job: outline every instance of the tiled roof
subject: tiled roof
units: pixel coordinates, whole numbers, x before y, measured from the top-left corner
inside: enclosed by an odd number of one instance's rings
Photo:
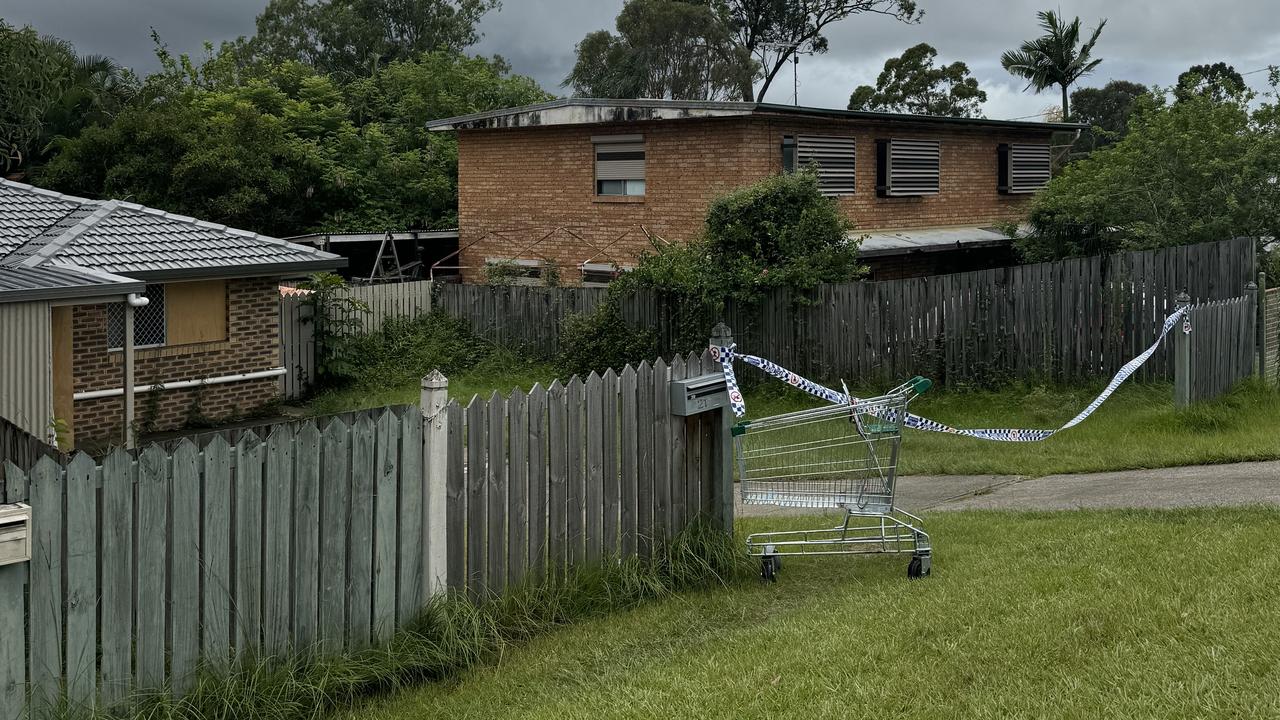
[[[28,268],[0,267],[0,303],[56,298],[60,299],[105,294],[118,295],[145,291],[145,283],[109,274],[54,266],[56,267]]]
[[[0,257],[7,255],[19,246],[39,234],[73,210],[82,205],[85,201],[22,184],[0,180]]]
[[[230,275],[251,272],[305,273],[345,266],[345,259],[318,249],[121,201],[95,201],[58,195],[26,185],[0,179],[0,265],[12,267],[70,266],[149,279]]]

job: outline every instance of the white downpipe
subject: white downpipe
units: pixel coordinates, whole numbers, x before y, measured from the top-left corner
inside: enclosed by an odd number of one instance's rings
[[[144,307],[149,304],[149,300],[146,296],[135,293],[129,293],[126,298],[129,305],[136,308]]]
[[[208,385],[222,384],[281,376],[287,374],[287,369],[283,367],[278,367],[267,370],[202,379],[177,381],[134,387],[134,393],[144,393],[162,389],[177,389]],[[124,395],[124,388],[113,388],[111,389],[77,392],[72,397],[76,401],[120,396]]]

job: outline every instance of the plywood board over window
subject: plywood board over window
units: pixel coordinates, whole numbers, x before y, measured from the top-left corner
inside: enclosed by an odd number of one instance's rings
[[[166,285],[166,319],[169,345],[176,345],[222,341],[228,338],[227,295],[226,281],[222,280],[199,281],[170,283]]]

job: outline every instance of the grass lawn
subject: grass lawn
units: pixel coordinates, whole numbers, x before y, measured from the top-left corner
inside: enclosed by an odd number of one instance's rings
[[[1280,713],[1280,625],[1271,621],[1280,611],[1280,554],[1268,550],[1280,528],[1280,511],[1268,509],[1145,512],[935,513],[925,519],[935,542],[934,576],[919,582],[905,580],[906,557],[789,559],[776,586],[753,582],[711,592],[686,594],[639,609],[566,627],[504,654],[498,665],[466,674],[455,682],[411,689],[336,717],[387,720],[422,718],[768,718],[1213,717],[1274,717]],[[812,518],[772,521],[800,527]],[[759,521],[746,521],[741,529],[759,529]]]
[[[1244,383],[1227,397],[1180,412],[1173,409],[1171,388],[1168,384],[1125,385],[1083,424],[1041,443],[999,443],[933,433],[907,431],[902,452],[902,472],[912,474],[1007,474],[1037,476],[1049,474],[1163,467],[1280,458],[1280,394],[1254,383]],[[1098,394],[1101,382],[1078,387],[1015,386],[997,391],[929,391],[912,404],[913,412],[958,427],[1056,428],[1071,418]],[[529,388],[536,382],[547,384],[558,375],[552,364],[524,362],[505,356],[486,361],[472,370],[450,377],[450,395],[465,404],[474,394],[509,393],[513,387]],[[328,392],[314,399],[308,409],[318,415],[392,404],[417,403],[419,390],[417,383],[391,388],[354,388]],[[749,415],[759,417],[813,406],[817,401],[805,394],[771,380],[746,393]],[[858,394],[873,395],[878,389],[863,388]]]

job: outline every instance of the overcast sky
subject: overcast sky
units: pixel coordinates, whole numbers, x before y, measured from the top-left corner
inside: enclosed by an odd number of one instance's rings
[[[873,82],[885,59],[922,40],[937,48],[940,61],[964,60],[989,95],[984,114],[997,119],[1038,114],[1057,102],[1055,93],[1033,95],[998,66],[1000,53],[1037,34],[1035,11],[1048,6],[1043,0],[917,0],[926,13],[921,24],[908,26],[880,16],[857,16],[829,28],[830,53],[800,59],[800,104],[843,108],[854,86]],[[1106,59],[1084,85],[1100,85],[1113,78],[1168,85],[1191,64],[1226,60],[1242,72],[1280,63],[1280,29],[1274,0],[1080,0],[1056,4],[1065,15],[1079,15],[1088,28],[1103,16],[1109,19],[1095,54]],[[219,41],[249,34],[266,0],[0,0],[0,17],[12,25],[31,24],[40,31],[70,40],[81,53],[107,54],[142,72],[156,68],[148,29],[153,26],[173,51],[199,53],[203,40]],[[574,44],[590,31],[611,27],[623,0],[505,0],[503,9],[486,17],[481,26],[484,36],[473,52],[506,56],[517,72],[531,75],[551,92],[564,93],[558,85],[572,64]],[[792,102],[792,78],[789,70],[779,75],[766,100]],[[1255,88],[1263,88],[1265,72],[1246,77]]]

